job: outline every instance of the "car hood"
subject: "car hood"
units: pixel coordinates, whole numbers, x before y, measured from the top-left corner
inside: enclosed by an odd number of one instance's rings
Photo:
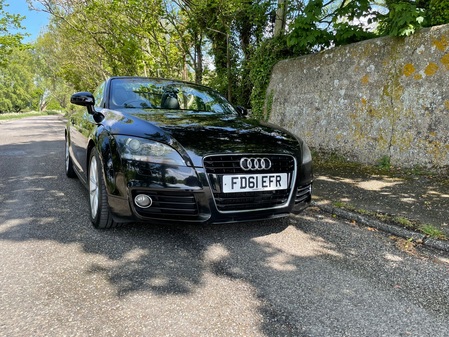
[[[148,112],[144,110],[136,110],[129,114],[129,111],[116,114],[110,126],[112,134],[123,134],[152,139],[158,141],[172,145],[184,156],[188,156],[195,166],[202,166],[202,157],[211,154],[252,153],[280,153],[298,156],[301,145],[296,137],[287,131],[273,125],[234,115],[223,115],[214,113],[181,111],[168,111]],[[106,120],[112,121],[108,115]]]

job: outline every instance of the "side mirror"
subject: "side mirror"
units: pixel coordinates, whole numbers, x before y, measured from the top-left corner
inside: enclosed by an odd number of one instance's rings
[[[239,115],[243,116],[247,116],[248,114],[248,110],[245,108],[241,106],[235,106],[235,110],[237,111]]]
[[[89,92],[79,92],[72,95],[70,101],[73,104],[89,107],[89,106],[93,107],[95,104],[95,100],[93,95]]]
[[[95,99],[92,93],[88,92],[79,92],[72,95],[70,101],[73,104],[87,107],[88,113],[92,115],[93,115],[94,119],[97,123],[101,122],[101,120],[105,117],[100,113],[95,111],[94,108],[95,103]]]

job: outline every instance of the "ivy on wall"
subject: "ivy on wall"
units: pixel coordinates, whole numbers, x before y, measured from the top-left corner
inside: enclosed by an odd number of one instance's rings
[[[265,112],[266,90],[269,83],[272,70],[275,64],[279,61],[296,55],[292,51],[287,45],[286,36],[282,36],[280,37],[271,39],[263,42],[251,60],[250,65],[250,79],[253,84],[253,89],[251,94],[252,116],[259,119],[268,119],[269,114]]]

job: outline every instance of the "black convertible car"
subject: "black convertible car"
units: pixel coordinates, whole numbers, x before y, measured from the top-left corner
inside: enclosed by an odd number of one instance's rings
[[[178,222],[207,223],[224,223],[257,220],[288,216],[292,212],[300,212],[311,202],[312,158],[308,147],[302,140],[277,127],[248,118],[244,109],[234,107],[218,93],[207,87],[180,81],[135,77],[112,77],[100,85],[94,93],[82,92],[74,94],[71,98],[71,103],[86,107],[70,114],[66,130],[65,170],[68,177],[78,177],[89,190],[90,218],[96,228],[109,228],[125,222],[170,223]]]

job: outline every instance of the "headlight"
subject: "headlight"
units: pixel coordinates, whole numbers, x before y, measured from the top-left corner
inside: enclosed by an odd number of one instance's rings
[[[145,139],[126,136],[116,136],[116,139],[119,153],[123,159],[155,163],[164,164],[180,165],[185,166],[185,162],[176,150],[165,144]]]
[[[312,157],[311,152],[309,148],[306,144],[307,143],[303,142],[302,151],[302,164],[307,163],[312,161]]]

